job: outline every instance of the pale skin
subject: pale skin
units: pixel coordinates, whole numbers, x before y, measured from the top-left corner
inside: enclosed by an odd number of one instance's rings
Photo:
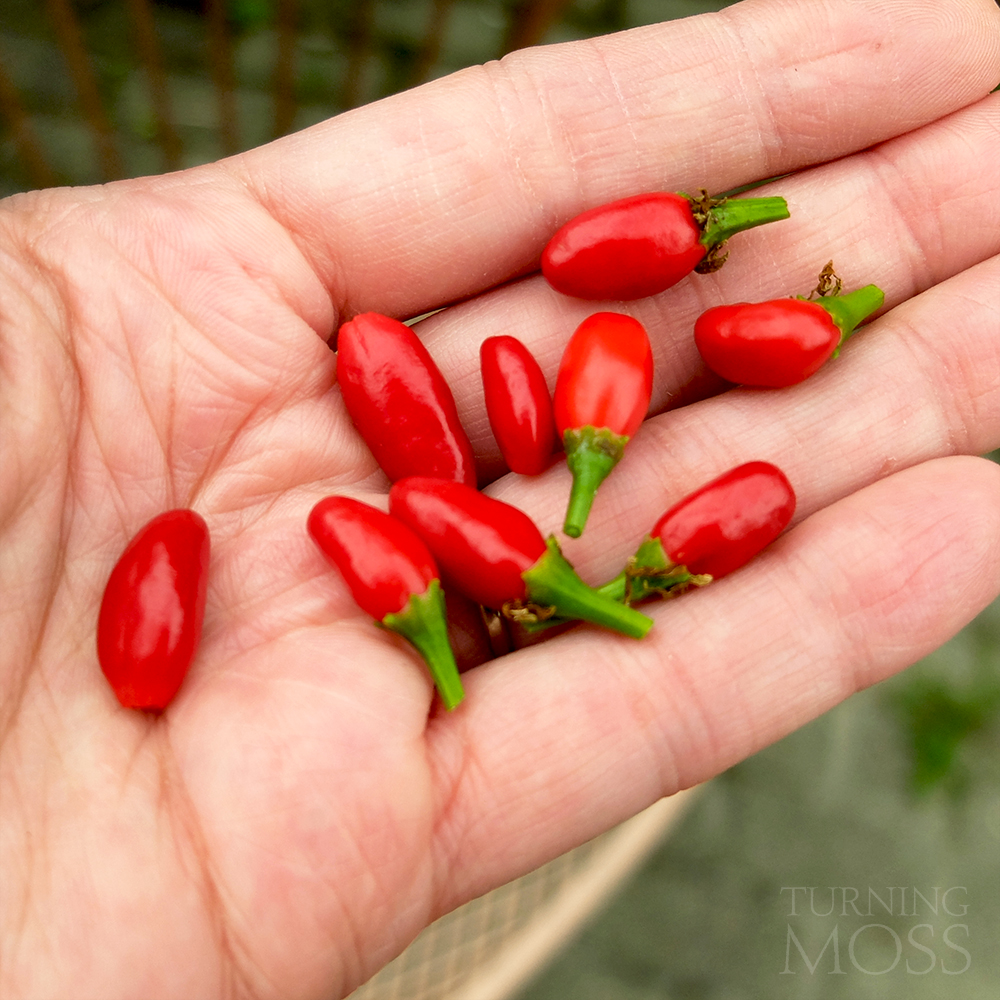
[[[1000,18],[992,0],[751,0],[721,13],[577,44],[523,52],[330,121],[285,140],[210,167],[96,189],[45,191],[0,205],[0,594],[0,995],[13,998],[327,998],[347,994],[396,954],[433,918],[590,838],[663,796],[705,780],[941,645],[1000,590],[1000,469],[977,456],[1000,446],[1000,93]],[[453,387],[489,492],[525,509],[546,533],[559,530],[569,479],[560,464],[534,480],[505,475],[487,426],[478,375],[478,343],[511,332],[529,344],[551,381],[572,328],[595,307],[558,296],[533,272],[546,237],[575,212],[624,195],[657,189],[718,191],[790,172],[761,191],[787,197],[792,219],[736,237],[725,268],[623,309],[648,325],[657,363],[653,413],[598,496],[586,533],[564,551],[592,583],[613,575],[666,505],[735,464],[761,458],[784,468],[799,496],[794,526],[751,566],[705,589],[648,609],[657,625],[641,643],[585,627],[489,661],[477,635],[462,643],[467,702],[444,714],[418,658],[362,615],[304,530],[316,499],[340,491],[385,507],[387,483],[345,415],[327,342],[342,320],[367,309],[405,318],[459,302],[417,327]],[[204,639],[180,696],[159,719],[120,708],[98,669],[94,630],[103,584],[127,540],[157,512],[191,505],[207,519],[214,540]],[[886,309],[821,373],[789,391],[724,391],[701,376],[690,327],[709,305],[807,292],[831,256],[847,286],[876,282],[886,291]]]

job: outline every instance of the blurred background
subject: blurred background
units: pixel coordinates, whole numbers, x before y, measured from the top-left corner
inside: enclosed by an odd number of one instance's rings
[[[1000,979],[1000,603],[928,659],[886,684],[871,689],[692,793],[664,802],[624,826],[443,919],[355,996],[359,1000],[695,1000],[866,998],[996,1000]],[[352,107],[521,47],[580,38],[720,9],[728,3],[700,0],[118,0],[0,0],[0,196],[57,184],[87,184],[195,165],[265,142]]]
[[[0,112],[5,126],[0,147],[0,194],[60,183],[91,183],[194,165],[249,148],[358,105],[528,45],[580,38],[725,7],[727,3],[699,0],[303,0],[2,0],[0,7]]]

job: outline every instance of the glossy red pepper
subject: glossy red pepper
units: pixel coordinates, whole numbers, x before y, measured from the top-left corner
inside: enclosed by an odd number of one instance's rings
[[[344,578],[357,604],[385,627],[405,637],[424,658],[446,708],[450,710],[463,701],[464,691],[448,637],[444,595],[441,589],[438,568],[427,546],[409,527],[383,511],[350,497],[332,496],[323,499],[312,508],[307,523],[309,532],[319,547]]]
[[[337,377],[348,413],[363,439],[391,481],[416,473],[436,476],[475,485],[476,477],[472,446],[460,422],[451,390],[423,343],[407,325],[377,313],[360,314],[339,329],[337,344]]]
[[[673,563],[686,566],[691,573],[709,575],[717,579],[743,566],[776,538],[790,522],[796,503],[795,493],[785,474],[773,464],[754,460],[730,470],[687,496],[665,512],[653,527],[650,536],[659,539],[665,553]]]
[[[598,593],[583,582],[562,555],[554,539],[545,540],[529,517],[518,509],[461,484],[425,477],[408,477],[395,483],[390,492],[390,511],[424,539],[449,581],[474,601],[524,621],[554,614],[567,620],[586,620],[637,638],[642,637],[652,625],[651,620]]]
[[[549,465],[555,446],[556,435],[552,404],[544,376],[535,358],[521,342],[512,336],[496,336],[485,339],[480,348],[481,370],[487,414],[495,438],[509,470],[526,475],[538,475]]]
[[[558,374],[554,398],[555,427],[562,439],[573,483],[563,531],[572,537],[578,537],[584,529],[596,490],[621,458],[626,444],[645,418],[651,398],[653,375],[652,351],[646,331],[636,319],[619,313],[599,312],[582,321],[565,349]]]
[[[596,300],[630,300],[652,295],[668,289],[694,270],[705,272],[716,270],[726,259],[721,247],[733,234],[762,224],[788,218],[788,207],[783,197],[711,200],[704,191],[698,199],[679,193],[655,192],[624,198],[581,213],[560,228],[545,247],[541,260],[542,274],[555,290],[578,298]]]
[[[884,295],[876,285],[870,285],[840,296],[840,283],[828,264],[820,276],[819,298],[809,299],[802,297],[718,306],[707,310],[696,320],[694,336],[697,348],[710,369],[728,381],[750,386],[779,388],[797,384],[812,375],[831,358],[859,324],[884,304]]]
[[[753,461],[732,469],[691,493],[669,509],[660,517],[624,572],[600,590],[608,595],[631,601],[658,593],[665,594],[682,590],[692,584],[701,585],[730,573],[743,566],[780,535],[792,518],[796,502],[794,490],[784,473],[770,462]]]
[[[97,629],[97,651],[101,668],[120,703],[125,707],[158,712],[164,710],[178,691],[190,667],[200,639],[206,600],[210,539],[205,521],[193,510],[179,509],[165,512],[147,523],[129,543],[111,573],[101,601]]]

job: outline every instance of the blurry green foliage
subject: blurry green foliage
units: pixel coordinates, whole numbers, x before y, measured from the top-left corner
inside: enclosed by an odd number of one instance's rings
[[[954,639],[913,668],[885,685],[885,704],[901,729],[909,757],[909,787],[920,798],[938,790],[954,800],[966,797],[974,773],[980,781],[988,779],[981,760],[997,757],[1000,739],[1000,602],[994,602]],[[997,452],[987,457],[996,460]]]
[[[227,0],[227,13],[230,24],[238,31],[253,31],[267,26],[273,21],[273,4],[268,0]]]
[[[968,691],[958,690],[941,678],[917,680],[894,694],[892,701],[908,739],[911,758],[910,784],[917,794],[926,794],[939,786],[957,798],[967,790],[971,772],[964,755],[974,752],[977,742],[974,738],[995,726],[1000,705],[1000,681],[994,679]]]

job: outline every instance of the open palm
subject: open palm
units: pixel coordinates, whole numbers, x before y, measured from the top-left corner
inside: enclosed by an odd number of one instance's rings
[[[997,12],[991,1],[804,4],[751,0],[722,14],[524,54],[419,89],[218,165],[96,189],[43,192],[8,200],[0,217],[0,665],[0,993],[14,997],[335,997],[351,991],[440,913],[543,862],[678,788],[702,781],[940,644],[995,596],[1000,565],[998,469],[974,456],[1000,445],[998,133]],[[784,468],[800,495],[796,526],[749,569],[652,612],[658,625],[642,643],[583,627],[469,670],[466,702],[453,714],[433,710],[432,686],[412,650],[365,618],[305,533],[306,514],[320,496],[341,491],[384,506],[388,483],[345,416],[328,341],[340,321],[364,309],[411,317],[454,303],[418,327],[453,387],[489,491],[526,509],[546,532],[558,529],[569,481],[561,466],[533,480],[505,476],[486,423],[477,371],[479,342],[498,332],[521,336],[552,378],[568,334],[593,307],[557,296],[532,272],[547,234],[579,209],[644,189],[723,189],[790,172],[766,191],[788,197],[792,219],[737,238],[725,269],[628,307],[649,328],[657,361],[654,411],[598,497],[586,535],[564,549],[585,578],[612,576],[665,506],[732,465],[760,457]],[[99,673],[93,633],[106,575],[129,538],[157,512],[190,505],[206,517],[214,542],[204,638],[182,693],[160,719],[121,709]],[[887,291],[887,311],[833,363],[802,386],[776,393],[721,389],[702,374],[689,330],[707,304],[805,292],[830,256],[850,286],[875,281]]]

